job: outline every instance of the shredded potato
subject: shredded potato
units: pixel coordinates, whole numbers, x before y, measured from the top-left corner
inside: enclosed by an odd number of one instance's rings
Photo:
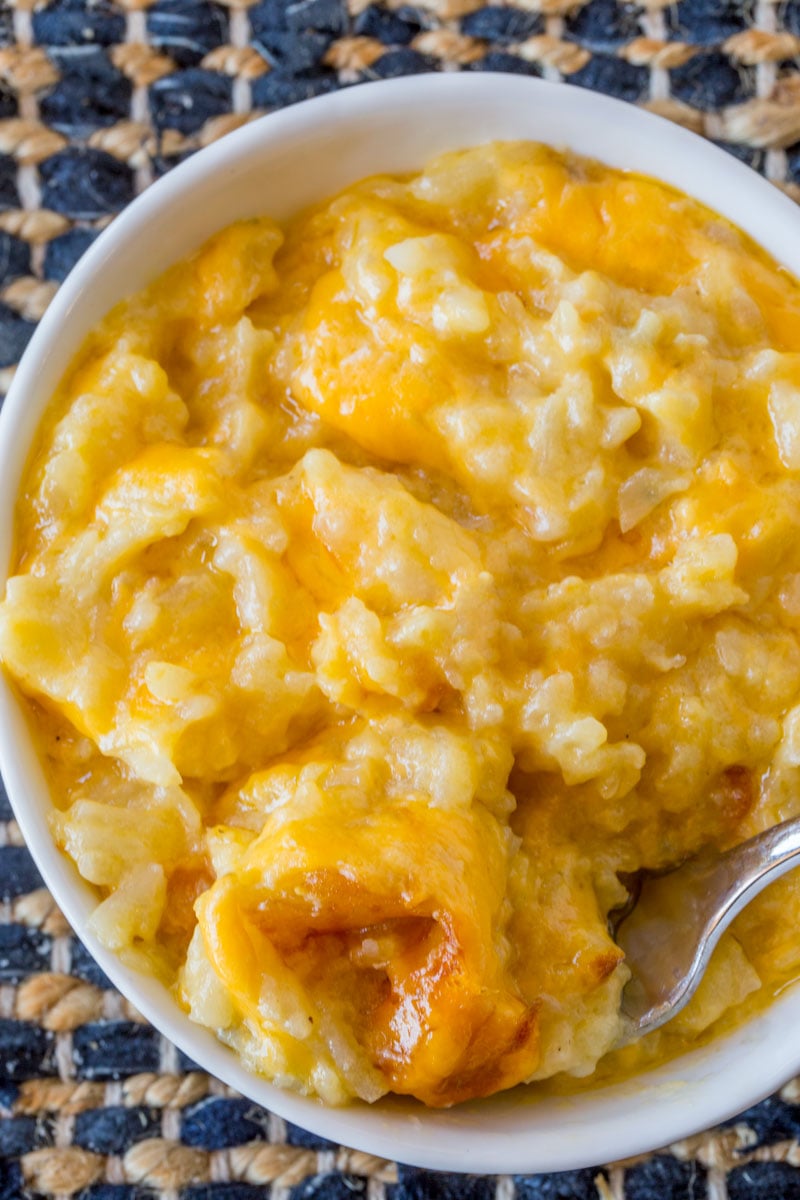
[[[530,1081],[619,1070],[689,1046],[800,974],[800,881],[793,875],[752,904],[721,945],[696,1001],[669,1027],[612,1059],[627,969],[606,920],[625,894],[619,875],[673,865],[705,847],[724,848],[798,811],[800,756],[800,294],[796,282],[718,216],[658,183],[527,143],[447,154],[410,179],[370,178],[280,229],[268,218],[237,223],[109,315],[77,356],[46,416],[19,496],[17,556],[0,610],[0,656],[28,703],[54,793],[53,836],[99,895],[91,927],[108,946],[166,981],[195,1020],[213,1029],[258,1073],[336,1104],[396,1091],[440,1107]]]

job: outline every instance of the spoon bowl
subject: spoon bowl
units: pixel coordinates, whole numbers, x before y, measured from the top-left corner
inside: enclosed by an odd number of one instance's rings
[[[717,943],[736,916],[765,888],[800,863],[800,818],[794,818],[767,830],[719,855],[703,853],[668,872],[641,876],[631,890],[631,900],[611,923],[613,937],[624,952],[631,977],[623,992],[622,1009],[624,1022],[623,1045],[657,1028],[676,1016],[696,992]]]

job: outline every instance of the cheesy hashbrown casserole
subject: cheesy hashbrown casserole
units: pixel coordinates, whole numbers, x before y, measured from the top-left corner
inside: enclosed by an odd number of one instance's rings
[[[589,1076],[618,1039],[626,966],[607,929],[607,913],[626,896],[619,875],[675,864],[706,846],[725,848],[798,811],[800,756],[800,292],[797,283],[725,220],[662,184],[536,145],[510,142],[442,156],[413,178],[369,178],[281,229],[268,218],[237,223],[110,314],[86,342],[51,404],[19,494],[16,557],[0,611],[0,657],[27,701],[54,796],[54,837],[99,895],[92,928],[111,949],[170,984],[194,1019],[214,1030],[256,1072],[334,1104],[398,1091],[439,1107],[554,1075]],[[669,1026],[614,1060],[619,1069],[686,1047],[800,975],[800,881],[795,873],[753,902],[721,944],[698,996]]]

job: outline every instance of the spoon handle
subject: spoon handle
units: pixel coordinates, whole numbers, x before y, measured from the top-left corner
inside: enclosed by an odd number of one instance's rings
[[[616,940],[625,953],[631,977],[623,992],[622,1009],[625,1027],[624,1042],[656,1028],[675,1016],[691,998],[700,982],[711,955],[725,929],[757,894],[800,862],[800,818],[793,818],[765,831],[719,856],[698,856],[673,872],[646,880],[633,913],[618,925]]]
[[[720,887],[717,921],[723,923],[716,939],[749,902],[766,887],[795,866],[800,855],[800,818],[792,818],[759,834],[718,857],[715,875]]]

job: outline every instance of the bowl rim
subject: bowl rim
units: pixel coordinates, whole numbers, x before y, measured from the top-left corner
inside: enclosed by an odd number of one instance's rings
[[[210,1032],[191,1022],[159,984],[118,961],[85,927],[93,895],[55,845],[47,825],[43,777],[13,684],[0,680],[0,767],[22,835],[48,887],[75,931],[114,984],[162,1034],[213,1075],[276,1114],[333,1141],[393,1160],[438,1170],[494,1174],[559,1171],[580,1168],[648,1152],[724,1120],[774,1091],[800,1068],[800,1039],[790,1047],[786,1035],[800,1016],[800,988],[790,989],[745,1025],[702,1048],[633,1080],[536,1102],[512,1093],[448,1110],[424,1110],[421,1105],[389,1099],[371,1107],[362,1104],[336,1109],[280,1088],[249,1072]],[[467,72],[414,76],[353,87],[302,102],[253,121],[194,155],[138,196],[97,239],[64,282],[32,338],[17,371],[0,416],[0,570],[5,581],[11,552],[13,516],[19,481],[50,391],[36,399],[39,366],[57,341],[61,325],[80,304],[118,246],[145,232],[151,214],[252,154],[268,156],[270,147],[301,136],[311,125],[335,133],[354,116],[369,112],[375,121],[396,106],[420,113],[444,100],[490,105],[499,93],[521,104],[536,102],[570,113],[569,120],[616,126],[621,143],[627,131],[658,144],[665,170],[635,169],[673,183],[673,156],[701,172],[689,193],[709,204],[708,193],[723,194],[702,172],[720,176],[727,188],[724,205],[713,204],[796,274],[800,275],[800,216],[792,201],[733,157],[682,128],[622,101],[572,86],[509,74]],[[531,1109],[531,1126],[509,1132],[502,1127],[509,1101],[514,1112]],[[482,1134],[480,1122],[489,1112],[499,1114],[498,1127]],[[551,1124],[541,1130],[533,1113],[546,1103]],[[467,1130],[460,1126],[463,1115],[473,1121]],[[757,223],[747,206],[759,205]]]

